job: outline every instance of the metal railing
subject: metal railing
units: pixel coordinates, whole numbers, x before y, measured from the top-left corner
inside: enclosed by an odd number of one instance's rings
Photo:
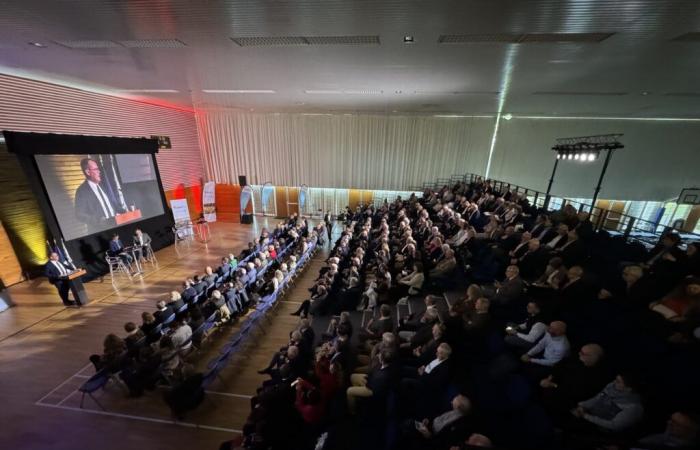
[[[511,191],[527,198],[532,205],[539,209],[543,209],[547,211],[554,211],[562,208],[569,203],[578,211],[591,211],[590,218],[596,231],[604,230],[613,234],[621,235],[628,239],[636,240],[648,245],[655,245],[663,234],[671,230],[675,230],[683,236],[685,242],[700,242],[700,234],[686,231],[659,223],[632,216],[627,214],[578,201],[565,198],[551,196],[548,200],[544,192],[499,180],[489,179],[494,190],[502,193]],[[476,174],[469,173],[462,175],[453,175],[448,178],[440,178],[433,182],[424,182],[422,187],[415,187],[411,190],[436,190],[448,185],[452,185],[458,182],[471,183],[485,178]]]

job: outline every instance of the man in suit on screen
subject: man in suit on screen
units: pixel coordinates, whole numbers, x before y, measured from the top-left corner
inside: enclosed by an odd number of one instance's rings
[[[88,232],[97,232],[115,226],[114,218],[116,214],[123,213],[123,209],[116,204],[105,191],[101,186],[102,178],[100,167],[96,160],[88,158],[81,159],[81,169],[86,178],[84,182],[77,188],[75,195],[75,212],[77,220],[88,225]]]
[[[70,282],[66,277],[73,271],[67,265],[60,261],[59,254],[54,252],[50,254],[48,263],[45,266],[45,274],[48,278],[50,283],[57,287],[58,293],[65,306],[75,306],[76,302],[70,300],[68,295],[70,288]]]

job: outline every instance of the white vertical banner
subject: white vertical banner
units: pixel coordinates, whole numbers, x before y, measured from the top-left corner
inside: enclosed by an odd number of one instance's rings
[[[187,201],[186,199],[175,199],[170,201],[171,207],[175,224],[186,222],[190,221],[190,216]]]
[[[211,181],[206,183],[205,183],[203,191],[203,211],[204,217],[207,222],[216,222],[216,214],[215,191],[215,182]]]

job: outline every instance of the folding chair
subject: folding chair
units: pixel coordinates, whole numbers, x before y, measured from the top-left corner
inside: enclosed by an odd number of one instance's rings
[[[105,255],[105,259],[109,267],[110,276],[112,284],[116,287],[116,280],[115,275],[119,274],[126,275],[130,282],[132,279],[131,272],[124,263],[121,258],[117,257],[112,257],[108,255]]]
[[[112,375],[106,369],[102,369],[89,378],[89,379],[78,388],[78,391],[82,393],[80,408],[83,409],[84,399],[86,394],[104,411],[106,410],[92,394],[98,390],[104,388],[111,378]]]

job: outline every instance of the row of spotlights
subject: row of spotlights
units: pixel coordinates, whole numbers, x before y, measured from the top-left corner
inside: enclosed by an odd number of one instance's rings
[[[576,160],[584,162],[588,161],[588,162],[597,160],[598,154],[596,153],[557,153],[557,159]]]

